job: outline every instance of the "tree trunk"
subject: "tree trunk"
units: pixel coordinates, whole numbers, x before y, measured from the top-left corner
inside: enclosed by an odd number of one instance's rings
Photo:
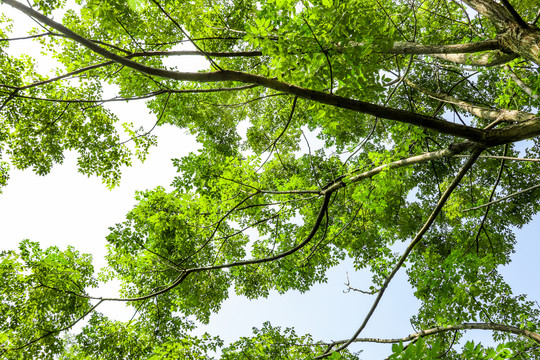
[[[534,25],[528,24],[523,21],[507,1],[505,3],[506,7],[497,3],[492,0],[464,0],[464,2],[475,10],[480,14],[493,22],[499,32],[498,37],[502,47],[509,50],[540,66],[540,29]]]

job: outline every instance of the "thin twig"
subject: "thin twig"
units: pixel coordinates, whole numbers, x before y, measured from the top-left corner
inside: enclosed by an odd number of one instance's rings
[[[169,13],[161,6],[157,0],[151,0],[160,10],[184,35],[188,39],[189,39],[193,46],[198,50],[204,54],[205,54],[205,56],[214,67],[218,70],[223,71],[223,69],[216,63],[214,61],[211,57],[207,55],[205,51],[196,44],[193,40],[187,33]]]
[[[482,229],[487,232],[484,227],[485,222],[487,218],[489,212],[490,206],[488,205],[486,209],[475,238],[476,248],[477,255],[479,251],[479,239]],[[488,203],[492,201],[494,195],[497,187],[501,179],[504,168],[504,164],[505,160],[501,158],[500,166],[495,184],[494,184],[489,198]],[[508,144],[505,144],[503,156],[506,156],[508,149]],[[494,249],[490,241],[490,243],[492,250]]]
[[[478,158],[487,159],[500,159],[516,161],[533,162],[540,162],[540,159],[534,158],[520,158],[504,156],[490,155],[482,155]],[[454,155],[457,157],[468,157],[468,155]]]
[[[139,138],[148,136],[156,127],[160,122],[164,114],[168,104],[171,94],[170,92],[169,92],[164,105],[158,118],[150,130],[149,130],[143,134],[138,135],[129,139],[116,144],[111,146],[110,148],[116,146],[118,146],[122,145]]]
[[[283,135],[284,135],[288,128],[292,120],[295,110],[297,102],[298,97],[296,96],[295,95],[293,102],[290,113],[288,119],[288,120],[285,126],[281,132],[278,136],[263,152],[269,151],[267,150],[270,149],[273,151],[279,141]]]
[[[342,291],[345,293],[349,293],[351,291],[359,292],[363,294],[369,295],[373,295],[379,291],[380,290],[367,291],[352,287],[350,284],[350,282],[348,272],[346,274],[347,282],[344,284],[347,286],[347,290]]]
[[[383,343],[387,344],[414,341],[421,337],[424,337],[450,331],[469,330],[486,330],[499,331],[511,333],[528,338],[540,344],[540,334],[524,329],[509,325],[490,323],[463,323],[463,324],[443,326],[440,326],[420,331],[402,338],[385,339],[379,338],[357,338],[354,342],[364,342]],[[338,341],[335,341],[329,344],[333,346],[347,342],[349,340],[342,340]]]
[[[99,300],[97,304],[93,306],[86,312],[78,318],[73,322],[59,329],[49,331],[45,334],[32,340],[21,346],[14,348],[4,349],[3,353],[4,352],[14,351],[23,349],[47,337],[61,332],[69,329],[76,325],[79,321],[83,319],[89,314],[95,310],[104,300]]]
[[[538,188],[540,188],[540,184],[536,185],[525,189],[506,196],[496,200],[494,200],[485,204],[463,210],[465,212],[480,209],[487,206],[506,200],[513,197]]]
[[[328,51],[324,49],[324,48],[316,36],[312,28],[309,24],[305,18],[303,18],[304,22],[308,27],[314,38],[319,47],[326,58],[329,67],[330,79],[330,94],[334,93],[333,92],[333,85],[334,83],[333,78],[333,74],[332,65],[328,55]]]

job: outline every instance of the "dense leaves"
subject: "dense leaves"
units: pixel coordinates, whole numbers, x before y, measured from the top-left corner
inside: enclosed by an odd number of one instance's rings
[[[85,293],[85,289],[95,287],[97,282],[93,275],[94,270],[91,264],[91,256],[79,253],[70,246],[65,252],[53,247],[44,250],[40,249],[38,244],[26,240],[21,243],[19,252],[5,251],[1,253],[0,273],[1,289],[0,333],[2,346],[2,356],[9,359],[19,359],[21,353],[28,353],[37,358],[52,359],[64,348],[60,336],[62,330],[69,329],[88,313],[92,306],[88,299],[75,295]]]
[[[45,174],[70,151],[78,152],[80,172],[100,176],[110,188],[120,183],[122,167],[145,157],[157,141],[152,132],[157,125],[170,124],[195,134],[203,149],[172,161],[179,172],[169,192],[162,187],[137,193],[137,205],[108,234],[108,267],[99,274],[100,281],[120,280],[119,298],[89,297],[86,289],[97,285],[89,258],[70,248],[40,250],[37,244],[23,241],[20,252],[3,252],[1,352],[16,359],[23,350],[28,358],[131,358],[260,359],[325,357],[355,359],[345,348],[354,340],[394,343],[390,359],[538,357],[538,306],[524,295],[514,293],[498,271],[511,261],[517,239],[512,229],[526,225],[538,211],[540,191],[534,182],[538,175],[540,119],[536,114],[539,102],[540,29],[536,28],[538,1],[476,0],[450,1],[349,0],[195,1],[80,1],[63,10],[62,24],[48,18],[64,5],[57,1],[37,1],[33,9],[15,0],[3,0],[2,8],[10,6],[33,17],[43,26],[24,41],[10,38],[12,23],[2,18],[0,54],[0,187],[8,182],[9,166]],[[375,300],[357,333],[348,341],[323,342],[266,324],[251,336],[226,345],[218,337],[193,337],[191,317],[206,324],[232,292],[253,299],[294,290],[304,292],[326,279],[327,269],[349,258],[357,270],[368,269],[373,276],[369,291]],[[388,285],[403,265],[421,306],[410,322],[421,332],[399,339],[360,338]],[[111,101],[145,101],[156,120],[142,128],[122,123],[106,106]],[[12,55],[8,46],[32,39],[42,45],[44,54],[58,61],[58,68],[50,75],[38,73],[35,58]],[[104,301],[128,301],[137,315],[129,322],[115,321],[93,310]],[[456,346],[464,330],[493,330],[495,348],[471,342]],[[89,321],[77,335],[59,336],[87,314]],[[199,72],[184,71],[186,54],[200,58]],[[118,96],[106,99],[102,95],[113,90]]]

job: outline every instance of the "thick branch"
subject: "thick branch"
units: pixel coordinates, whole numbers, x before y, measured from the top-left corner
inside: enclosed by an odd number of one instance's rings
[[[105,49],[34,10],[14,0],[4,0],[5,3],[51,27],[98,54],[108,59],[145,74],[182,81],[208,82],[233,81],[259,85],[325,104],[397,121],[427,128],[443,133],[475,141],[483,141],[483,131],[477,128],[451,123],[437,118],[416,114],[412,112],[385,107],[304,88],[261,76],[237,71],[224,71],[197,73],[180,72],[150,67],[120,56]]]
[[[499,129],[493,129],[486,132],[485,141],[484,143],[489,146],[495,146],[527,139],[540,135],[540,117],[537,117],[512,125]]]
[[[518,54],[524,58],[540,65],[540,29],[523,21],[513,8],[507,1],[503,1],[504,6],[492,0],[465,0],[463,1],[479,13],[493,22],[499,31],[499,40],[503,49],[508,49],[510,52]]]
[[[464,143],[452,144],[448,148],[438,151],[430,152],[404,159],[392,162],[388,164],[382,165],[363,173],[350,176],[332,184],[320,192],[323,194],[330,193],[347,185],[347,183],[353,183],[368,178],[370,178],[386,170],[394,169],[443,158],[448,158],[465,151],[474,148],[475,144],[471,142],[462,142]]]
[[[378,50],[382,53],[389,54],[406,54],[429,55],[446,60],[462,64],[467,64],[479,66],[493,66],[505,63],[518,56],[516,55],[510,55],[511,50],[505,47],[498,38],[483,41],[463,44],[447,44],[425,45],[412,42],[396,42],[388,49]],[[351,47],[363,46],[365,43],[351,42],[346,46]],[[338,51],[344,51],[345,47],[338,44],[335,48]],[[486,54],[475,54],[486,51],[491,51]]]
[[[435,93],[421,87],[406,79],[408,85],[434,99],[458,106],[471,114],[483,119],[491,121],[503,121],[520,122],[536,118],[535,114],[515,110],[501,109],[490,109],[474,105],[467,102],[444,93]]]
[[[497,50],[486,53],[482,54],[467,54],[463,53],[457,54],[432,54],[432,56],[440,59],[459,64],[484,67],[490,67],[497,66],[505,64],[518,57],[518,55],[514,54],[508,54]]]
[[[484,40],[485,41],[462,44],[434,45],[425,45],[409,42],[394,42],[393,47],[383,52],[391,54],[447,54],[457,54],[474,53],[492,50],[501,50],[501,45],[497,39]]]
[[[519,158],[506,156],[488,155],[483,155],[478,158],[493,159],[502,159],[515,161],[534,162],[540,162],[540,159],[536,158]],[[468,157],[468,155],[454,155],[457,157]]]
[[[506,28],[509,22],[513,22],[515,21],[511,13],[503,6],[499,4],[492,0],[463,0],[464,2],[483,16],[491,20],[499,31],[504,31]]]
[[[540,118],[532,119],[516,125],[501,129],[485,131],[469,126],[452,123],[434,117],[417,114],[413,112],[386,107],[305,88],[257,75],[236,71],[223,71],[196,73],[180,72],[150,67],[133,61],[113,53],[101,47],[32,9],[14,0],[4,0],[4,2],[60,32],[95,52],[113,61],[146,74],[181,81],[208,82],[236,81],[248,84],[254,84],[269,88],[324,104],[360,112],[365,114],[409,124],[433,130],[441,133],[479,142],[489,146],[493,146],[526,139],[540,134]]]

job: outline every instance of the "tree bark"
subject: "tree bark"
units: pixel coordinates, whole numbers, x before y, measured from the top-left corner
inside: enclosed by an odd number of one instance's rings
[[[517,13],[513,14],[507,7],[499,4],[492,0],[462,0],[467,4],[483,16],[491,20],[499,32],[498,38],[504,48],[518,54],[524,58],[540,65],[540,29],[534,25],[530,24],[524,24],[523,21],[516,20],[516,18],[521,19]]]
[[[534,25],[527,28],[520,27],[517,23],[513,22],[508,24],[506,31],[500,34],[500,41],[503,45],[505,47],[509,49],[513,52],[519,54],[524,58],[531,61],[540,66],[540,29]]]
[[[464,4],[465,3],[476,11],[483,16],[491,20],[497,29],[501,32],[506,30],[508,24],[515,22],[514,18],[508,9],[492,0],[463,0]]]

